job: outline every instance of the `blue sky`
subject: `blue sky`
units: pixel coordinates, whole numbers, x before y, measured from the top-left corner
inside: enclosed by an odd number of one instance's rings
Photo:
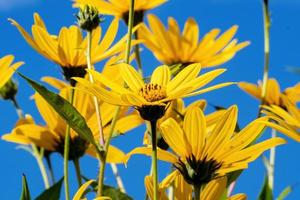
[[[159,16],[165,24],[168,16],[174,16],[182,27],[187,17],[194,17],[200,25],[200,31],[201,37],[212,28],[220,28],[224,31],[234,24],[240,25],[236,36],[241,41],[250,40],[251,45],[237,54],[234,59],[222,66],[229,70],[216,81],[244,81],[255,82],[262,77],[263,57],[263,38],[261,0],[209,0],[205,1],[191,0],[170,0],[166,4],[149,12]],[[7,54],[14,54],[17,61],[23,61],[27,63],[19,70],[37,81],[43,76],[50,74],[57,77],[61,77],[60,68],[47,60],[30,48],[13,26],[8,23],[7,18],[14,18],[29,31],[33,21],[32,16],[34,12],[38,12],[45,21],[49,31],[56,34],[61,26],[68,26],[75,23],[74,15],[77,11],[71,7],[71,1],[53,0],[47,1],[27,0],[0,0],[0,33],[1,37],[0,52],[1,57]],[[300,44],[299,34],[300,0],[270,0],[270,6],[272,18],[271,37],[271,52],[270,75],[277,78],[283,88],[291,86],[299,81],[299,75],[292,74],[286,71],[286,66],[299,66]],[[26,151],[16,150],[16,145],[0,140],[0,155],[2,162],[0,166],[0,175],[2,179],[0,183],[1,199],[18,199],[21,191],[21,177],[22,173],[27,175],[30,188],[33,196],[38,195],[43,188],[43,183],[36,162]],[[275,188],[275,197],[288,185],[296,185],[300,182],[300,163],[298,153],[300,149],[300,144],[287,139],[289,144],[278,148],[276,159]],[[235,86],[227,88],[201,96],[212,103],[226,107],[236,103],[239,107],[239,122],[243,126],[256,117],[259,102],[250,97]],[[144,195],[143,177],[149,172],[150,159],[142,156],[135,156],[129,162],[127,168],[120,166],[120,172],[125,182],[128,193],[135,199],[143,199]],[[265,172],[261,159],[258,159],[243,173],[238,182],[235,193],[242,192],[246,193],[250,199],[255,199],[259,192]],[[29,98],[33,93],[32,89],[16,76],[21,89],[17,97],[26,113],[32,114],[38,123],[43,123],[33,103]],[[9,132],[17,119],[13,106],[8,102],[0,101],[1,118],[0,134]],[[143,126],[112,142],[127,152],[141,143],[143,135]],[[95,178],[97,171],[97,160],[85,156],[81,161],[83,174],[91,178]],[[142,55],[145,70],[148,74],[160,63],[144,48]],[[53,155],[56,180],[62,176],[62,159],[60,155]],[[70,167],[71,173],[72,193],[74,193],[77,185],[72,163]],[[161,178],[168,173],[169,166],[163,162],[159,164]],[[300,195],[300,188],[296,186],[294,192],[286,199],[297,199]],[[110,168],[107,167],[106,183],[116,184],[111,175]],[[126,32],[125,26],[122,21],[121,34]],[[105,28],[112,18],[106,17]],[[270,137],[269,132],[265,132],[264,138]],[[186,100],[190,102],[196,98]]]

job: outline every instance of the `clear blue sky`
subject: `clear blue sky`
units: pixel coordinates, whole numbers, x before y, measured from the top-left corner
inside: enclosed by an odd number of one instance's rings
[[[150,12],[159,16],[165,23],[169,15],[176,18],[181,26],[186,19],[191,16],[197,20],[200,26],[201,35],[216,27],[225,30],[235,24],[239,25],[237,37],[240,41],[251,40],[251,45],[237,54],[235,58],[224,65],[229,70],[217,81],[246,81],[255,82],[262,77],[263,57],[263,40],[261,0],[209,0],[205,1],[193,0],[170,0],[166,4]],[[75,23],[74,15],[77,11],[71,7],[71,0],[50,0],[46,1],[32,0],[0,0],[0,33],[1,37],[0,50],[1,57],[7,54],[14,54],[17,60],[27,63],[19,70],[37,81],[43,76],[50,74],[57,77],[61,77],[59,67],[45,59],[30,48],[13,26],[8,23],[7,18],[13,18],[29,30],[33,21],[32,16],[34,12],[39,12],[45,21],[49,31],[56,34],[61,26],[68,26]],[[270,75],[278,79],[283,88],[294,85],[299,79],[299,75],[292,74],[286,71],[286,66],[300,66],[299,56],[300,52],[300,28],[299,24],[300,14],[300,0],[270,0],[270,7],[272,16],[271,39],[271,64]],[[21,177],[22,173],[27,175],[32,196],[36,197],[43,188],[43,183],[36,162],[33,157],[23,150],[16,150],[16,145],[2,141],[0,141],[0,154],[1,159],[0,172],[1,181],[0,183],[1,199],[18,199],[21,191]],[[297,185],[300,180],[300,166],[299,155],[300,145],[288,139],[289,144],[278,148],[276,159],[275,188],[275,197],[288,185]],[[242,127],[256,117],[258,102],[241,91],[235,85],[227,88],[204,95],[212,103],[227,107],[236,103],[239,107],[239,120]],[[136,156],[129,161],[128,168],[120,166],[120,172],[125,182],[128,193],[135,199],[143,199],[144,195],[143,176],[149,172],[150,159],[140,156]],[[262,185],[265,172],[261,159],[258,159],[245,171],[239,180],[235,192],[243,192],[247,194],[250,200],[256,198]],[[17,97],[26,113],[32,114],[39,123],[43,123],[33,103],[29,98],[34,92],[19,78],[15,77],[19,82],[21,89]],[[0,101],[0,134],[9,132],[17,119],[13,106],[8,102]],[[112,142],[127,152],[141,144],[144,131],[142,127],[130,133],[117,139]],[[89,157],[85,157],[81,160],[83,174],[91,178],[95,178],[97,171],[97,161]],[[158,63],[146,49],[142,54],[144,66],[148,74]],[[62,176],[62,159],[60,155],[54,155],[52,158],[54,162],[55,174],[57,179]],[[77,185],[72,164],[70,164],[72,189],[73,194]],[[294,191],[287,199],[299,199],[300,193],[300,187],[296,186]],[[170,168],[164,163],[160,163],[160,176],[165,176]],[[107,170],[106,183],[115,184],[108,166]],[[107,21],[103,23],[106,27],[111,18],[106,17]],[[125,33],[125,26],[122,21],[122,33]],[[267,131],[264,137],[270,137]]]

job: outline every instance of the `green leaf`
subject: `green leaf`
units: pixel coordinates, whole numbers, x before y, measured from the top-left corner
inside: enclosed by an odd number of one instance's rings
[[[268,177],[266,174],[264,184],[258,198],[258,200],[273,200],[273,196],[271,188],[269,186],[268,181]]]
[[[133,200],[133,198],[126,194],[120,191],[120,189],[112,187],[113,186],[104,185],[103,188],[103,196],[105,196],[109,197],[114,200]],[[91,185],[93,189],[94,192],[97,192],[98,183],[97,182],[93,182]],[[86,181],[89,181],[90,179],[84,176],[81,177]]]
[[[133,198],[132,198],[126,194],[121,192],[120,190],[111,186],[105,185],[104,184],[103,191],[103,196],[107,196],[111,198],[111,199],[118,200],[133,200]]]
[[[63,179],[65,178],[61,178],[59,181],[52,186],[41,193],[35,200],[59,200],[61,191],[62,183],[63,185]]]
[[[72,106],[73,105],[60,96],[48,90],[48,89],[32,80],[28,78],[20,73],[18,73],[21,77],[27,81],[35,91],[39,93],[51,106],[66,122],[73,129],[78,133],[78,135],[92,144],[98,149],[99,149],[97,144],[95,142],[93,135],[84,118],[76,109],[76,108]]]
[[[20,200],[31,200],[30,194],[26,178],[26,177],[23,173],[22,180],[22,191],[21,195]]]
[[[283,200],[291,193],[293,189],[292,186],[287,186],[280,194],[277,199],[278,200]]]

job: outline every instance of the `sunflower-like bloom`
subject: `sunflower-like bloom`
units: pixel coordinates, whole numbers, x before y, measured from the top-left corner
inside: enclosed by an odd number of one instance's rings
[[[73,25],[69,27],[62,27],[58,35],[49,34],[44,22],[36,12],[34,15],[34,23],[32,26],[32,36],[21,26],[15,21],[11,19],[12,24],[15,25],[26,41],[33,49],[51,61],[61,66],[67,79],[74,77],[83,77],[85,73],[84,69],[87,65],[85,51],[87,47],[87,39],[83,37],[82,33],[79,27]],[[92,64],[100,61],[118,53],[124,50],[126,46],[125,44],[126,36],[120,39],[116,44],[112,45],[113,42],[117,34],[119,23],[117,19],[114,19],[111,23],[103,37],[101,39],[102,29],[99,27],[93,31],[92,40],[92,50],[91,60]],[[132,44],[136,44],[134,40]]]
[[[233,39],[238,27],[234,26],[218,37],[220,30],[218,29],[213,29],[203,37],[203,39],[199,40],[199,28],[197,23],[194,19],[190,18],[186,21],[183,31],[181,32],[177,23],[174,18],[169,18],[168,23],[168,28],[165,28],[161,21],[155,15],[148,15],[149,29],[144,23],[138,31],[139,38],[143,39],[145,46],[151,50],[156,58],[162,63],[168,65],[182,64],[184,66],[193,63],[200,63],[203,68],[218,66],[233,58],[236,52],[249,45],[249,42],[238,43],[237,39]]]
[[[262,122],[267,121],[267,118],[260,118],[252,122],[238,133],[234,133],[237,121],[237,107],[232,105],[220,118],[212,131],[207,131],[207,127],[205,117],[201,109],[196,107],[188,110],[184,118],[183,124],[183,128],[172,118],[165,121],[161,126],[161,133],[164,139],[176,155],[162,150],[158,150],[158,159],[171,162],[182,175],[188,184],[202,186],[214,179],[225,175],[230,172],[247,168],[249,162],[252,162],[266,150],[272,147],[286,143],[284,139],[278,137],[266,140],[257,144],[251,145],[261,133],[265,126]],[[131,155],[136,154],[142,154],[151,155],[151,148],[139,147],[127,154],[124,161],[127,162]]]
[[[0,88],[2,88],[10,79],[15,71],[16,70],[22,65],[24,64],[23,62],[19,62],[13,63],[14,57],[13,55],[7,55],[1,58],[0,59]]]
[[[122,18],[127,22],[128,20],[130,4],[130,0],[74,0],[75,3],[74,6],[80,6],[85,5],[87,4],[95,7],[100,13],[108,15],[112,15],[118,18]],[[135,17],[135,24],[142,21],[143,20],[143,16],[146,11],[154,8],[159,6],[167,1],[168,0],[136,0],[135,3],[134,7]]]
[[[169,200],[165,192],[168,187],[173,183],[174,200],[193,200],[193,191],[192,186],[185,182],[184,177],[175,173],[172,173],[164,179],[159,185],[159,200]],[[227,181],[227,177],[223,177],[210,181],[200,193],[200,200],[216,200],[221,198],[226,191]],[[146,191],[150,199],[151,200],[153,199],[153,184],[151,176],[145,176],[145,183]],[[226,200],[246,200],[247,196],[244,194],[236,194],[236,195],[226,198]]]
[[[233,83],[224,83],[216,85],[200,90],[199,89],[210,82],[225,71],[224,69],[220,69],[209,72],[202,75],[198,76],[201,68],[199,64],[194,64],[190,65],[180,72],[172,80],[170,70],[168,66],[164,65],[156,68],[152,74],[151,79],[149,83],[145,83],[139,73],[132,66],[123,63],[118,66],[122,77],[126,84],[115,84],[107,77],[95,71],[89,70],[89,72],[93,75],[95,80],[110,88],[110,90],[104,88],[96,84],[91,83],[81,78],[73,78],[77,81],[88,91],[104,101],[113,105],[128,106],[132,106],[137,109],[144,120],[151,121],[156,121],[162,117],[165,113],[166,107],[172,100],[179,98],[193,96],[232,84]]]
[[[57,152],[63,155],[64,149],[64,142],[67,125],[66,123],[40,95],[35,94],[34,99],[39,112],[46,123],[44,126],[36,124],[32,119],[28,119],[26,122],[18,123],[15,129],[10,134],[6,134],[1,138],[7,141],[24,144],[34,144],[50,152]],[[97,142],[99,139],[99,130],[96,113],[94,111],[92,98],[88,95],[80,91],[76,91],[74,98],[74,106],[86,120]],[[93,146],[79,136],[75,131],[71,129],[70,136],[70,153],[69,158],[72,160],[80,157],[87,153],[95,157],[95,151]],[[116,125],[116,131],[120,133],[124,133],[142,123],[139,117],[138,113],[125,116],[126,111],[124,109]],[[103,121],[102,122],[104,134],[105,138],[107,136],[110,128],[110,123],[113,117],[114,106],[102,102],[100,105],[100,109]],[[121,162],[124,155],[122,151],[115,147],[111,146],[109,149],[109,162]],[[47,78],[46,80],[50,82],[57,82],[53,85],[60,87],[61,86],[65,87],[64,84],[53,79]],[[68,96],[67,88],[63,88],[59,94],[65,98],[69,97]]]
[[[296,104],[290,100],[291,99],[283,95],[281,96],[282,100],[285,106],[285,108],[276,105],[264,106],[263,107],[264,110],[262,112],[266,114],[271,120],[272,118],[272,122],[265,122],[265,124],[278,131],[297,141],[298,142],[300,142],[300,135],[299,131],[300,127],[300,110],[298,109]]]
[[[300,101],[300,83],[299,83],[292,87],[287,88],[287,89],[282,92],[280,88],[280,86],[276,79],[270,78],[272,79],[268,79],[267,84],[267,92],[265,96],[265,104],[268,105],[276,105],[285,108],[284,102],[282,99],[282,95],[286,95],[291,101],[296,103]],[[258,85],[246,82],[241,82],[237,85],[247,93],[256,98],[261,100],[262,98],[262,87],[261,82],[258,82]]]

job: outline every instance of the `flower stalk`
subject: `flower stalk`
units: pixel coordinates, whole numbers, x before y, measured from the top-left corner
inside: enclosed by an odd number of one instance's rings
[[[194,185],[193,189],[194,187],[194,200],[200,200],[201,186],[202,185]]]
[[[70,134],[71,128],[68,124],[67,126],[65,137],[64,150],[64,180],[65,194],[65,198],[66,200],[70,200],[69,183],[68,163],[69,159],[70,141]],[[70,103],[73,104],[74,98],[74,89],[72,88],[71,90],[71,94],[69,98]]]
[[[264,0],[263,7],[264,26],[264,66],[263,77],[261,99],[261,105],[264,105],[266,100],[265,99],[267,91],[267,85],[269,74],[270,48],[270,22],[269,7],[268,0]],[[261,110],[262,108],[260,107],[258,116],[260,117],[261,115]]]
[[[102,124],[102,120],[99,106],[98,99],[97,97],[93,96],[94,106],[95,104],[95,109],[97,117],[97,121],[99,129],[99,133],[100,139],[99,137],[100,146],[104,146],[105,140],[104,142],[104,137]],[[88,44],[87,45],[87,63],[88,69],[93,70],[95,69],[91,63],[91,52],[92,34],[92,30],[89,31],[87,31]],[[91,83],[94,83],[93,75],[89,74],[89,79]]]
[[[74,159],[73,161],[75,168],[77,180],[79,188],[81,187],[82,183],[81,172],[80,167],[79,158]]]
[[[157,133],[156,135],[157,129],[157,120],[153,120],[155,121],[150,121],[151,128],[151,132],[152,150],[152,166],[153,188],[153,192],[154,200],[158,200],[158,175],[157,158]]]
[[[44,184],[46,189],[48,189],[50,186],[49,181],[46,170],[45,166],[43,162],[43,151],[45,150],[41,149],[41,151],[39,151],[36,145],[32,144],[33,156],[36,158],[39,168],[40,169]]]

